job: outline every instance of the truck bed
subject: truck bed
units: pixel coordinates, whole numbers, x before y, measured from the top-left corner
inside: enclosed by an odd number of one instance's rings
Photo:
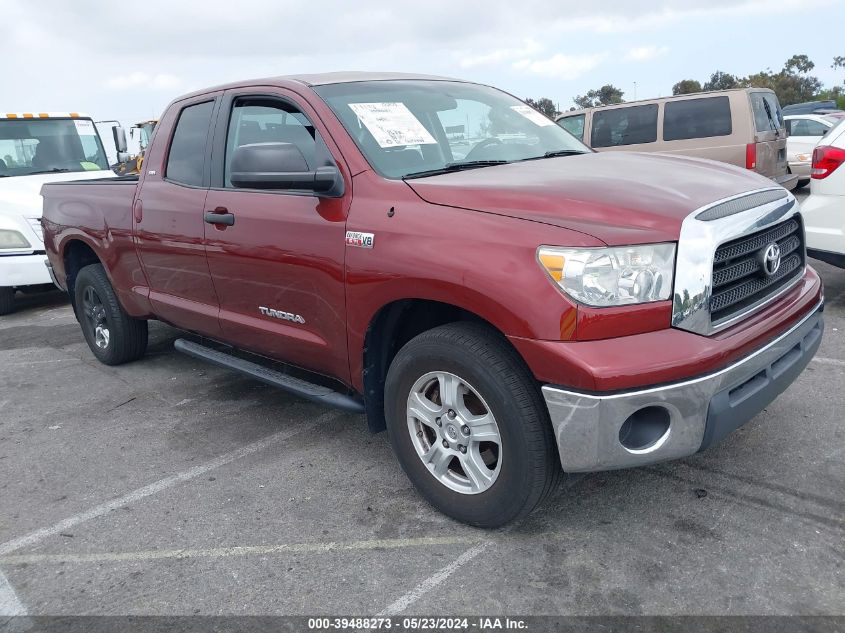
[[[115,286],[121,299],[129,305],[134,305],[136,301],[131,290],[135,284],[132,279],[140,270],[140,263],[135,252],[132,236],[133,221],[132,208],[138,183],[138,176],[119,177],[45,184],[40,191],[44,201],[42,223],[47,254],[51,258],[56,281],[67,289],[68,266],[73,267],[70,257],[85,261],[86,253],[96,253],[108,271],[120,271],[121,280]]]

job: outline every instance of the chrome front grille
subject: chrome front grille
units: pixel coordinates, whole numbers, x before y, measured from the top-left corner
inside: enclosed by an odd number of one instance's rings
[[[804,232],[799,206],[793,195],[781,187],[771,186],[721,199],[692,211],[682,222],[677,248],[673,296],[672,327],[707,336],[748,317],[794,285],[801,277],[805,268]]]
[[[716,323],[726,320],[775,294],[802,273],[804,265],[803,233],[798,215],[779,224],[721,245],[715,250],[710,302],[711,322]],[[764,253],[770,244],[778,244],[780,264],[776,272],[770,274],[765,270]]]

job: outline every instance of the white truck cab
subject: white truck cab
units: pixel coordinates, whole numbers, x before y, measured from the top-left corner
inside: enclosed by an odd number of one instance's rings
[[[53,283],[46,264],[41,223],[42,205],[40,190],[44,183],[62,181],[114,177],[101,139],[91,118],[81,113],[0,113],[0,315],[10,313],[14,308],[14,292]]]

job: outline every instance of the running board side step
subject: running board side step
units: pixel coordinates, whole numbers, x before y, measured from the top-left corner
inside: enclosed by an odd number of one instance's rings
[[[180,338],[174,342],[174,349],[190,356],[240,373],[303,398],[351,413],[363,414],[365,410],[362,402],[350,396],[335,391],[327,387],[308,382],[247,360]]]

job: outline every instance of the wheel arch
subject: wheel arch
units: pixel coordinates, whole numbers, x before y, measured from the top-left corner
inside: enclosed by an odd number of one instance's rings
[[[499,335],[507,344],[512,347],[502,330],[476,312],[452,303],[422,298],[406,298],[395,300],[381,307],[371,319],[365,333],[362,357],[362,378],[365,406],[369,430],[375,434],[386,429],[384,413],[384,384],[391,362],[403,345],[421,333],[449,323],[462,322],[478,323]]]
[[[93,264],[102,264],[101,260],[92,246],[84,240],[78,237],[74,237],[67,240],[62,246],[61,257],[65,275],[65,286],[74,310],[76,310],[75,291],[75,284],[77,276],[80,270],[86,266]]]

